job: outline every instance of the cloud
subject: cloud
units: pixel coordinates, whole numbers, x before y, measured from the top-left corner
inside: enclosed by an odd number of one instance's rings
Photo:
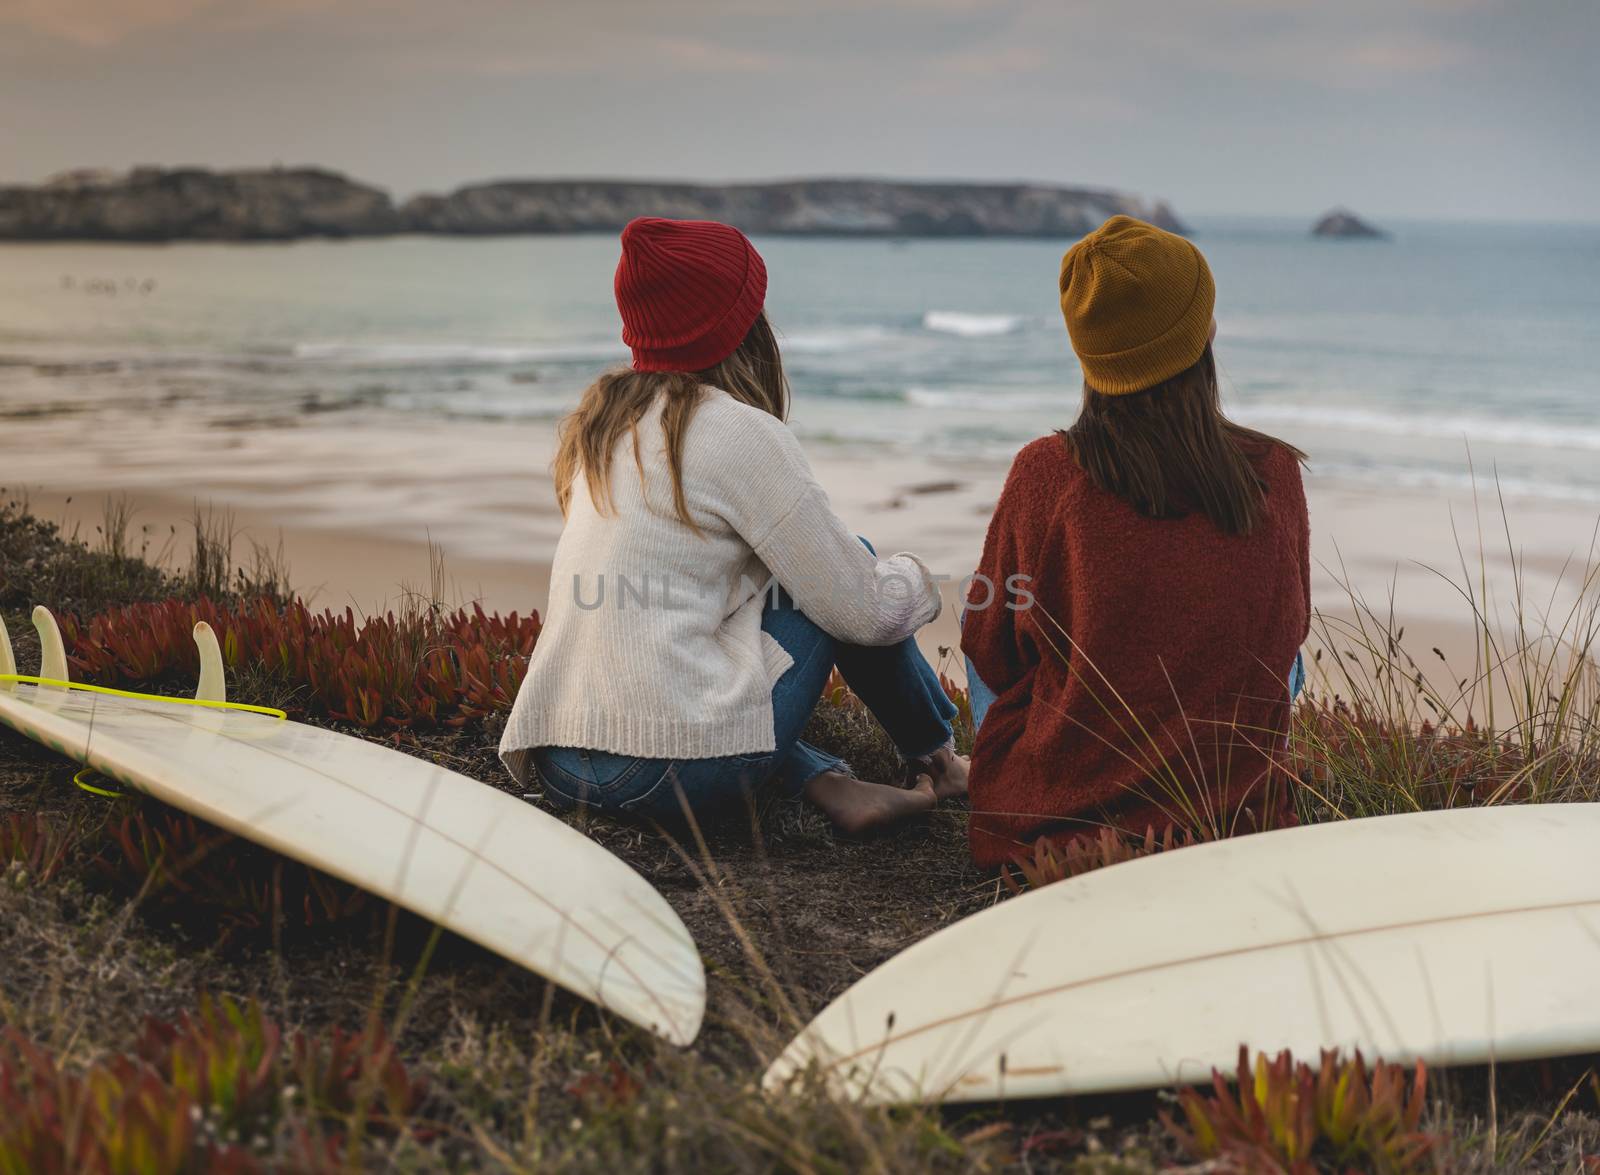
[[[685,67],[747,73],[769,72],[784,68],[787,63],[783,56],[767,51],[722,45],[709,40],[683,36],[667,36],[655,41],[655,47],[666,60]]]
[[[936,63],[936,67],[971,78],[1007,77],[1041,70],[1050,63],[1050,55],[1044,50],[1034,45],[1014,45],[957,51],[946,55]]]
[[[1476,53],[1468,46],[1455,42],[1436,38],[1391,36],[1380,40],[1371,40],[1350,47],[1343,55],[1345,62],[1354,68],[1376,74],[1407,75],[1434,73],[1468,63],[1476,58]]]
[[[1412,0],[1411,7],[1396,6],[1380,17],[1354,6],[1307,15],[1284,0],[1230,0],[1199,24],[1152,20],[1131,31],[1116,45],[1125,64],[1131,51],[1141,47],[1166,70],[1186,71],[1208,87],[1261,85],[1389,92],[1399,83],[1442,75],[1484,59],[1488,49],[1459,38],[1447,19],[1434,22],[1448,27],[1429,28],[1416,6],[1429,0]]]
[[[0,26],[12,25],[88,48],[101,48],[117,43],[131,34],[181,21],[212,5],[216,0],[0,0]]]
[[[588,38],[580,28],[562,37],[543,36],[519,45],[514,37],[503,38],[498,45],[483,45],[469,38],[457,44],[438,37],[423,42],[383,48],[386,61],[415,70],[507,78],[533,74],[550,75],[594,72],[607,66],[638,71],[646,67],[699,71],[709,74],[767,74],[794,69],[796,62],[792,56],[749,46],[725,43],[713,37],[676,33],[656,34],[637,28],[629,40]]]
[[[249,0],[248,7],[226,0],[0,0],[0,28],[19,28],[51,40],[90,50],[105,49],[145,33],[206,20],[237,31],[256,28],[283,17],[337,6],[354,7],[348,0]],[[364,0],[364,5],[392,3],[396,0]]]

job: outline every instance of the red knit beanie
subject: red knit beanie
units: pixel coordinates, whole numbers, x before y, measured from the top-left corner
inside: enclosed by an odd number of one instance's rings
[[[763,309],[768,276],[762,258],[741,231],[720,223],[643,217],[632,220],[621,233],[622,255],[615,276],[615,297],[624,325],[622,339],[632,350],[635,371],[700,371],[720,363],[735,351]]]

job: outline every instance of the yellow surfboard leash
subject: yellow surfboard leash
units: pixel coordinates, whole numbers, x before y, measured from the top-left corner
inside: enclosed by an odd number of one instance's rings
[[[14,674],[0,674],[0,682],[11,682],[68,689],[136,700],[255,713],[287,721],[287,712],[276,708],[234,702],[209,700],[144,693],[32,675]],[[83,777],[96,771],[90,767],[86,767],[75,774],[73,781],[78,787],[88,793],[107,798],[117,798],[127,794],[98,787],[86,782]]]

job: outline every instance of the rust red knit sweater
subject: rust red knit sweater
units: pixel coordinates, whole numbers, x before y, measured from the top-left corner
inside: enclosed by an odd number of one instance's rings
[[[1068,836],[1109,823],[1134,834],[1197,821],[1238,832],[1285,819],[1287,791],[1274,759],[1287,733],[1289,710],[1287,676],[1309,626],[1309,522],[1298,463],[1278,444],[1252,459],[1268,486],[1263,514],[1250,536],[1224,536],[1202,512],[1173,520],[1151,520],[1091,482],[1058,434],[1029,443],[1016,458],[987,534],[979,574],[997,587],[992,605],[983,609],[984,580],[970,589],[961,645],[979,675],[998,695],[978,735],[971,770],[971,852],[979,865],[994,866],[1025,851],[1042,835]],[[1025,598],[1005,591],[1007,580],[1025,575],[1034,606],[1013,611]]]

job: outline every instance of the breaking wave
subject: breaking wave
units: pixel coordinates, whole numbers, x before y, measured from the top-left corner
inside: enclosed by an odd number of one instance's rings
[[[1023,327],[1025,317],[1018,315],[969,313],[965,312],[936,310],[927,312],[923,317],[922,326],[928,331],[970,338],[998,336],[1014,333]]]
[[[1471,415],[1413,414],[1386,413],[1367,409],[1300,405],[1248,404],[1232,406],[1231,414],[1242,423],[1253,425],[1294,425],[1395,437],[1467,441],[1491,444],[1600,452],[1600,428],[1560,425]]]
[[[862,326],[779,332],[779,344],[782,351],[799,354],[824,355],[869,348],[889,340],[894,333],[887,328],[880,326]]]
[[[982,412],[1054,412],[1069,417],[1076,412],[1077,400],[1070,391],[1047,389],[1018,390],[1001,387],[990,389],[976,387],[942,388],[913,386],[906,389],[900,398],[906,403],[921,408]]]
[[[567,344],[491,345],[446,342],[436,343],[379,343],[303,342],[293,348],[294,357],[301,360],[363,366],[417,366],[504,365],[543,361],[580,360],[612,360],[626,356],[626,348],[618,341],[596,341]]]
[[[1313,459],[1310,473],[1319,478],[1382,487],[1396,486],[1407,489],[1438,490],[1463,493],[1497,493],[1509,498],[1528,498],[1559,502],[1600,503],[1600,487],[1534,478],[1411,467],[1388,464],[1363,465],[1353,463],[1323,462]]]

